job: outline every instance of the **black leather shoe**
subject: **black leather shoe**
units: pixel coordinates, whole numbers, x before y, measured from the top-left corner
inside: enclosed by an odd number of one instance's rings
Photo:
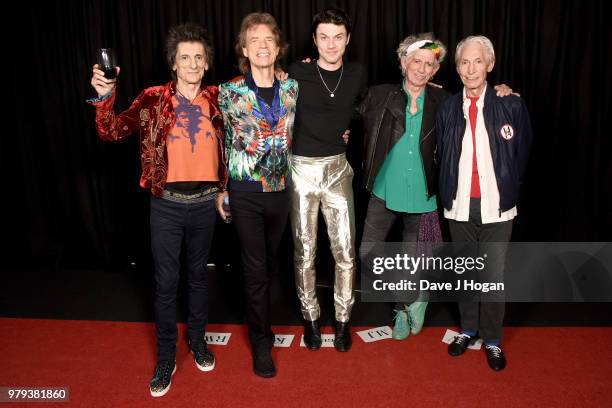
[[[485,350],[487,355],[487,360],[490,367],[492,369],[495,371],[503,370],[506,366],[506,360],[503,352],[499,346],[485,346]]]
[[[473,338],[465,334],[461,334],[456,336],[455,335],[453,342],[449,344],[448,349],[448,354],[452,356],[460,356],[465,352]]]
[[[261,377],[268,378],[274,377],[276,374],[276,369],[273,361],[271,355],[271,350],[267,349],[260,349],[253,352],[253,369],[255,374]]]
[[[336,322],[336,328],[334,342],[334,346],[337,351],[344,352],[348,351],[351,347],[352,341],[349,324],[348,322]]]
[[[316,320],[312,321],[305,321],[304,338],[304,343],[308,349],[314,351],[319,349],[322,345],[322,341],[319,322],[320,321]]]

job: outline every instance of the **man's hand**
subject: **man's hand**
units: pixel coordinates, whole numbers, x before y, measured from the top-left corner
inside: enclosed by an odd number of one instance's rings
[[[346,130],[345,130],[342,136],[342,140],[343,139],[345,144],[347,144],[349,140],[350,132],[350,130],[348,129]]]
[[[95,64],[93,67],[93,73],[91,81],[91,84],[96,91],[99,97],[103,96],[111,92],[115,88],[116,84],[116,78],[110,79],[106,78],[103,71],[99,69],[99,65]],[[118,76],[120,72],[120,67],[116,67],[117,75]]]
[[[220,216],[224,221],[228,218],[223,208],[224,199],[229,196],[228,192],[226,190],[225,192],[221,192],[217,194],[215,203],[216,209]]]
[[[280,68],[279,68],[275,70],[275,75],[276,79],[280,81],[284,81],[288,79],[289,75],[289,74],[284,71]]]
[[[510,95],[514,95],[520,97],[520,93],[513,92],[512,88],[511,88],[505,84],[495,85],[494,87],[497,96],[502,97]]]

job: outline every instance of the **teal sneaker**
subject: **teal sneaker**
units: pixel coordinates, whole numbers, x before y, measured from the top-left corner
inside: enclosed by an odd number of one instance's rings
[[[392,338],[396,340],[404,340],[409,336],[410,332],[409,314],[405,310],[396,311],[394,319],[394,326],[392,332]]]
[[[406,308],[410,322],[410,332],[414,335],[419,334],[423,327],[425,314],[428,303],[427,301],[416,301]]]

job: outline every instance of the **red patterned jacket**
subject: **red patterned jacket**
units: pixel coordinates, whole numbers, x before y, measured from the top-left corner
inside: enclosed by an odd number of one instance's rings
[[[96,126],[99,137],[105,141],[119,141],[134,133],[138,128],[140,131],[140,144],[142,173],[140,180],[141,187],[150,189],[154,196],[161,197],[165,188],[168,166],[168,161],[166,145],[167,136],[175,124],[176,118],[172,103],[172,97],[176,92],[174,81],[167,84],[148,88],[141,92],[128,109],[118,115],[114,113],[113,107],[116,94],[113,90],[110,96],[90,101],[96,108]],[[213,125],[218,142],[220,159],[219,166],[219,188],[224,189],[227,182],[227,175],[223,131],[223,120],[218,105],[218,88],[214,86],[207,86],[201,90],[203,96],[207,99],[210,109],[209,115]]]

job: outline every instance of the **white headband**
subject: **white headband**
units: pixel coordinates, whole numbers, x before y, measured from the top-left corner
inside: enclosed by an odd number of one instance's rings
[[[406,56],[412,52],[417,50],[419,49],[426,44],[429,43],[434,42],[431,40],[421,40],[412,44],[407,48],[406,52]]]

